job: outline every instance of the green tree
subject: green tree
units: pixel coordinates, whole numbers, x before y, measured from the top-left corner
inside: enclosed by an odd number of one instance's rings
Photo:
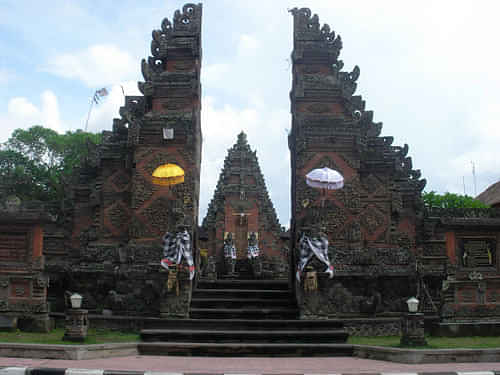
[[[88,142],[100,143],[100,135],[86,132],[79,130],[73,132],[69,131],[64,134],[60,134],[53,130],[38,125],[27,129],[16,129],[8,140],[0,146],[0,174],[1,188],[5,194],[15,194],[23,200],[35,200],[50,201],[63,199],[65,194],[65,188],[74,169],[88,153]]]
[[[429,208],[488,208],[489,206],[469,196],[446,192],[445,194],[437,194],[434,190],[429,192],[423,192],[422,197],[425,206]]]

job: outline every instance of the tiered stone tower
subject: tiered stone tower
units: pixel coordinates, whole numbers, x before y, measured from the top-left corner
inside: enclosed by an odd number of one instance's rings
[[[206,247],[210,261],[216,264],[216,268],[219,274],[224,273],[223,246],[225,236],[230,232],[234,239],[237,252],[237,260],[244,265],[247,255],[248,236],[252,233],[256,234],[264,263],[264,272],[263,277],[272,278],[286,278],[286,272],[288,268],[288,260],[283,248],[284,244],[280,237],[281,228],[273,205],[270,199],[255,151],[252,151],[247,142],[247,137],[245,133],[241,132],[236,143],[229,149],[212,199],[202,226],[206,235],[206,241],[202,246]]]
[[[384,311],[401,311],[399,305],[401,299],[410,295],[409,276],[414,275],[415,265],[417,212],[421,192],[425,185],[425,180],[420,180],[420,172],[412,169],[412,160],[407,155],[409,147],[392,146],[393,137],[380,137],[382,123],[373,123],[373,112],[365,110],[365,104],[361,97],[354,95],[360,70],[356,65],[351,72],[343,72],[343,62],[338,59],[342,44],[341,38],[325,24],[321,27],[317,16],[306,8],[291,10],[294,20],[293,81],[291,95],[292,129],[289,139],[292,174],[292,242],[296,249],[299,235],[305,228],[325,231],[329,235],[330,255],[337,276],[335,284],[326,282],[322,285],[320,280],[322,313],[303,300],[302,313],[308,315],[347,313],[359,313],[364,309],[363,304]],[[306,185],[305,175],[314,168],[329,167],[340,172],[345,177],[345,188],[328,192],[325,200],[321,192]],[[338,289],[335,294],[344,296],[343,301],[327,297],[333,287]]]

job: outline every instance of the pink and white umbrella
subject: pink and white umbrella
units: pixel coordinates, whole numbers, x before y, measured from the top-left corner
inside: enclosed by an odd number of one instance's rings
[[[307,185],[316,188],[324,189],[329,190],[334,190],[341,189],[344,185],[344,179],[342,175],[338,172],[327,167],[312,170],[306,176],[306,181]]]

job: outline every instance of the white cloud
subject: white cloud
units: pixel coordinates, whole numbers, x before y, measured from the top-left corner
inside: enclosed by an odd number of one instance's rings
[[[60,118],[59,109],[57,98],[53,92],[48,90],[43,92],[41,96],[42,100],[42,116],[44,120],[43,123],[44,126],[50,128],[59,132],[62,131],[62,126]]]
[[[57,98],[52,91],[46,90],[40,95],[41,99],[41,103],[39,108],[24,97],[15,97],[9,100],[7,107],[7,113],[0,116],[0,142],[6,141],[14,130],[18,128],[26,129],[35,125],[41,125],[57,131],[62,131],[63,127],[59,115],[59,108]]]
[[[8,114],[14,118],[18,118],[31,119],[40,117],[40,112],[36,106],[23,97],[15,97],[10,100],[8,104]]]
[[[106,44],[101,45],[94,45],[82,50],[81,50],[52,57],[43,69],[55,75],[70,79],[76,79],[81,81],[89,87],[97,88],[134,78],[140,68],[140,64],[128,52],[120,50],[117,46]]]

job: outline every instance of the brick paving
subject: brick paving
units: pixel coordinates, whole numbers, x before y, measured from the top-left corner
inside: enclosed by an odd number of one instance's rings
[[[348,357],[322,358],[268,358],[264,357],[252,358],[191,357],[149,356],[130,356],[88,360],[61,360],[14,358],[0,357],[0,367],[26,367],[96,369],[130,371],[145,371],[204,374],[312,374],[355,374],[359,373],[368,374],[396,374],[450,372],[473,372],[500,371],[500,362],[478,363],[413,364],[405,364]]]

